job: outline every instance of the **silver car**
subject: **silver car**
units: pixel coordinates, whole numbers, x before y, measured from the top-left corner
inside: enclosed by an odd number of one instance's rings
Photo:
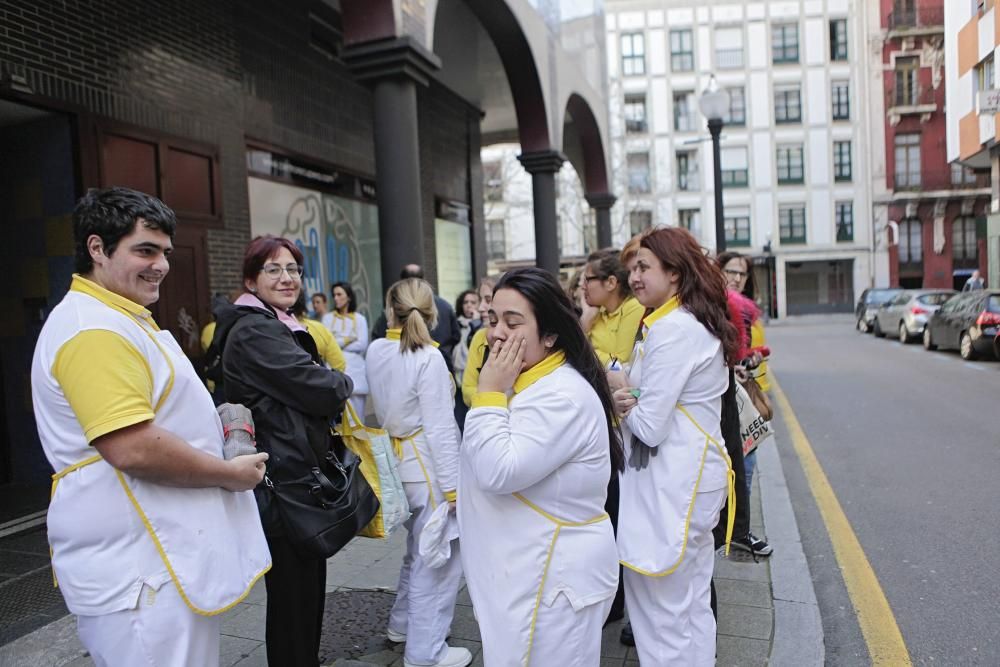
[[[890,301],[878,309],[873,324],[873,333],[878,337],[895,334],[901,343],[905,344],[921,337],[931,314],[955,294],[956,290],[936,289],[914,289],[903,291]]]

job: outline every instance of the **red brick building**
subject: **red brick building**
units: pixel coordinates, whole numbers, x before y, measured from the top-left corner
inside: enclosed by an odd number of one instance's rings
[[[889,192],[887,233],[890,285],[914,288],[960,288],[974,269],[987,273],[985,230],[990,194],[988,171],[976,172],[957,164],[948,164],[946,153],[944,46],[944,0],[881,0],[882,55],[885,107],[886,184]]]

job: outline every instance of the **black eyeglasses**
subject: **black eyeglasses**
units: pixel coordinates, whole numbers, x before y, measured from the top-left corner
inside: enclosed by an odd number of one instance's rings
[[[600,276],[588,276],[584,275],[583,279],[585,283],[588,283],[595,280],[604,281],[602,280],[606,279]]]

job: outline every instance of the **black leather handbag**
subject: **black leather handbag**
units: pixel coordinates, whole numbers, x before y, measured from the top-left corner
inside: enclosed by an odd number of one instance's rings
[[[360,471],[360,459],[342,445],[338,437],[333,442],[320,466],[302,467],[302,475],[287,481],[277,481],[265,476],[265,484],[277,505],[286,538],[303,557],[325,559],[334,555],[362,530],[376,516],[380,501]]]

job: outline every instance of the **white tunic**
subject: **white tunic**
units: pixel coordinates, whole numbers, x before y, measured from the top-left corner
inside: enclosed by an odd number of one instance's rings
[[[117,333],[133,345],[147,363],[153,379],[154,424],[169,431],[200,451],[222,458],[222,426],[206,388],[169,332],[159,331],[146,312],[144,318],[100,300],[104,290],[76,276],[73,288],[52,312],[40,334],[32,365],[32,394],[40,438],[48,460],[58,474],[47,516],[53,568],[70,612],[81,615],[99,615],[134,608],[144,584],[156,589],[171,579],[189,608],[197,614],[214,615],[236,605],[271,564],[252,491],[235,493],[219,488],[181,488],[165,486],[135,478],[114,469],[91,447],[52,370],[59,349],[81,330],[98,329]]]
[[[460,433],[454,417],[454,385],[442,355],[434,346],[425,346],[411,352],[402,352],[398,339],[376,339],[369,348],[366,362],[370,401],[374,404],[374,411],[378,424],[387,431],[397,445],[402,447],[402,455],[398,469],[402,482],[426,482],[430,488],[432,508],[440,503],[444,492],[454,492],[457,486]]]
[[[626,454],[630,457],[633,434],[654,450],[645,469],[637,470],[627,465],[621,477],[618,547],[622,564],[642,574],[659,577],[669,574],[682,562],[687,541],[691,507],[696,493],[722,489],[728,486],[731,469],[721,432],[721,398],[728,385],[728,373],[719,339],[715,337],[685,309],[671,302],[646,317],[648,328],[633,357],[629,377],[631,385],[640,388],[638,403],[621,423]]]
[[[336,312],[325,314],[321,321],[334,335],[343,352],[347,366],[346,373],[352,380],[354,385],[353,395],[365,395],[370,392],[366,378],[365,356],[369,345],[369,334],[367,321],[364,315],[358,312],[341,315]],[[345,345],[345,340],[349,338],[353,339],[349,344]]]
[[[576,370],[564,363],[538,378],[552,366],[553,355],[520,376],[508,408],[481,405],[480,397],[503,396],[480,393],[466,419],[458,497],[458,515],[465,575],[483,637],[485,662],[489,665],[529,665],[533,655],[550,655],[564,637],[552,628],[566,623],[545,622],[538,612],[541,604],[550,609],[562,595],[573,613],[615,596],[618,578],[618,559],[610,520],[604,510],[610,467],[608,433],[602,405],[596,393]],[[600,662],[598,650],[592,663]]]

